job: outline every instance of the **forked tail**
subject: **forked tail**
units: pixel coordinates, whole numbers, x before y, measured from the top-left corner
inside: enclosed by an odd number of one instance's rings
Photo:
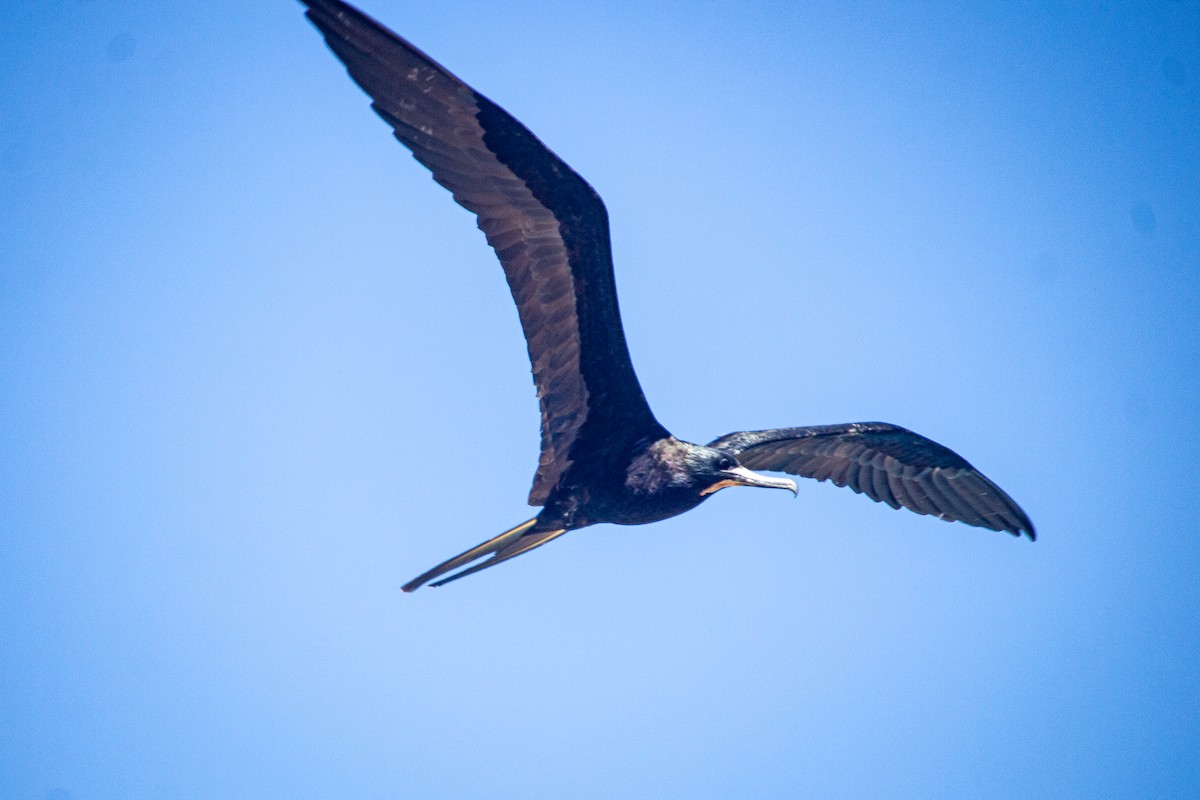
[[[547,531],[530,532],[537,521],[535,517],[432,568],[403,586],[403,592],[411,592],[440,576],[490,554],[494,554],[490,559],[436,582],[432,586],[440,586],[528,552],[566,533],[566,529]]]

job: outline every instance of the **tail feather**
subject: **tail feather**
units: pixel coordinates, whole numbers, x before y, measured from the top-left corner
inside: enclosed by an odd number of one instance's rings
[[[431,584],[434,587],[441,586],[471,574],[496,565],[502,562],[526,553],[551,541],[566,533],[567,529],[550,530],[525,535],[503,549],[498,551],[490,559],[455,574],[449,577]]]
[[[402,590],[407,593],[412,592],[433,579],[489,554],[499,551],[515,543],[533,527],[536,521],[535,517],[440,564],[427,571],[403,586]]]

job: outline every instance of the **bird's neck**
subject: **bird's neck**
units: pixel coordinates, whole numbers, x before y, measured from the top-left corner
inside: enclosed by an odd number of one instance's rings
[[[690,477],[686,465],[686,456],[694,445],[677,439],[673,436],[668,435],[649,444],[631,460],[625,472],[624,486],[635,495],[654,495],[673,488],[683,488],[690,483]]]

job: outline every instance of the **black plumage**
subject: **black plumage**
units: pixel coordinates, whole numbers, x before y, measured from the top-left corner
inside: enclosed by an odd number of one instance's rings
[[[732,433],[703,446],[676,440],[655,418],[637,381],[620,321],[605,205],[594,190],[518,121],[397,35],[341,0],[303,0],[309,17],[396,136],[477,221],[504,268],[526,339],[541,411],[541,452],[528,503],[544,507],[534,518],[434,568],[404,586],[406,592],[490,554],[491,558],[432,585],[441,584],[532,550],[569,531],[598,523],[643,524],[690,510],[722,487],[738,485],[796,489],[793,481],[756,474],[748,468],[778,471],[834,482],[892,506],[1034,538],[1034,528],[1023,512],[1004,492],[951,450],[905,429],[881,422]]]

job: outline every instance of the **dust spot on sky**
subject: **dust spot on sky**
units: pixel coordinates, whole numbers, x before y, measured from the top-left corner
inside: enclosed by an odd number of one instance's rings
[[[1147,204],[1143,202],[1137,202],[1131,207],[1130,214],[1131,221],[1134,228],[1138,233],[1145,237],[1150,237],[1154,234],[1156,227],[1156,217],[1151,207]]]
[[[117,63],[124,61],[132,56],[136,48],[136,38],[130,33],[124,32],[114,36],[109,40],[106,50],[107,57],[110,62]]]
[[[1034,259],[1032,267],[1032,275],[1035,282],[1044,286],[1053,285],[1058,279],[1061,272],[1061,267],[1059,261],[1053,254],[1047,252],[1039,255]]]
[[[1168,57],[1163,59],[1161,66],[1162,73],[1167,82],[1175,86],[1186,86],[1188,79],[1187,70],[1179,60],[1173,57]]]
[[[1137,393],[1131,393],[1125,399],[1122,408],[1122,415],[1126,422],[1133,424],[1141,424],[1146,422],[1150,416],[1150,408],[1148,402],[1144,397]]]

